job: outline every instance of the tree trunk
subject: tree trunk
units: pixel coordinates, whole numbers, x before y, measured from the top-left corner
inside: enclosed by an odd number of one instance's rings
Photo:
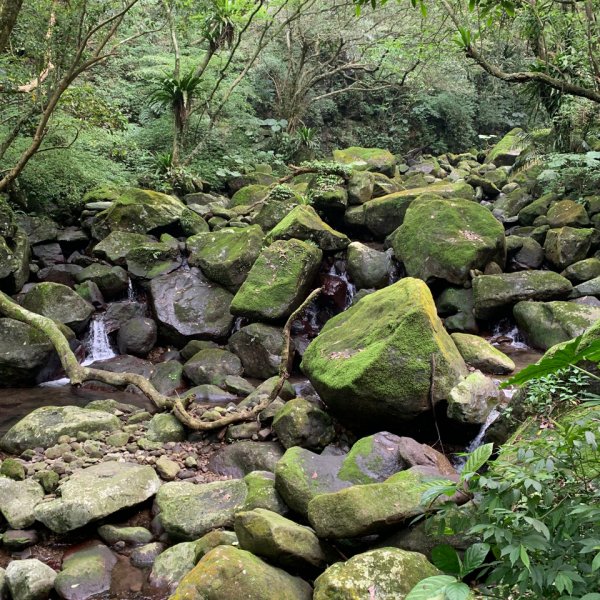
[[[10,36],[15,25],[20,11],[21,9],[23,0],[0,0],[0,53],[3,53],[8,44]]]

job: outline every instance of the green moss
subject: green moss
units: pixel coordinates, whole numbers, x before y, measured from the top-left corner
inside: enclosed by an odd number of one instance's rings
[[[503,157],[518,154],[523,146],[520,142],[520,137],[523,133],[523,130],[519,128],[514,128],[501,139],[488,153],[485,160],[487,162],[497,163],[497,166],[514,164],[514,158],[511,160],[503,160]]]
[[[383,461],[381,456],[377,454],[373,454],[373,444],[374,436],[369,436],[359,440],[355,443],[346,457],[340,470],[338,476],[341,480],[349,481],[355,484],[364,484],[373,483],[373,479],[359,466],[359,462],[365,463],[368,469],[377,472],[380,468]]]
[[[231,207],[250,205],[265,199],[269,193],[269,189],[267,186],[258,184],[251,184],[242,188],[235,193],[231,199]]]
[[[348,165],[357,170],[368,170],[383,173],[391,177],[395,174],[396,158],[389,150],[374,148],[350,147],[345,149],[333,150],[333,156],[334,160],[342,164]]]
[[[287,316],[300,305],[309,289],[321,263],[322,251],[312,243],[292,239],[285,241],[277,241],[261,252],[244,282],[232,301],[230,311],[234,314],[258,319],[277,320]]]

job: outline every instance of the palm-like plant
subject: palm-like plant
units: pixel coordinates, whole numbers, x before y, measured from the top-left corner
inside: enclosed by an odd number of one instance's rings
[[[150,98],[150,106],[163,108],[169,107],[173,110],[175,121],[175,125],[179,133],[184,131],[189,117],[191,113],[194,94],[200,84],[201,78],[196,76],[193,71],[181,77],[166,76],[156,82],[155,87],[151,93]]]
[[[235,27],[234,18],[238,9],[237,4],[237,0],[212,0],[213,10],[207,14],[203,20],[202,27],[203,38],[208,41],[211,51],[215,52],[223,46],[231,46],[233,42],[235,34]]]

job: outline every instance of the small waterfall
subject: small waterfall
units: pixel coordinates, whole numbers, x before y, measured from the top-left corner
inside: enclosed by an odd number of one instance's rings
[[[135,292],[133,287],[133,283],[131,278],[129,278],[128,281],[127,300],[130,302],[135,302],[136,300]]]
[[[112,349],[102,314],[95,314],[90,324],[90,328],[87,336],[85,340],[85,345],[87,352],[87,356],[85,360],[82,364],[86,366],[98,360],[104,360],[115,357],[116,353]]]
[[[520,350],[526,350],[528,347],[523,338],[517,326],[508,319],[501,319],[494,327],[490,341],[493,345],[506,344],[511,346],[512,348]]]
[[[486,420],[482,425],[480,430],[476,437],[472,440],[465,450],[467,454],[472,452],[481,446],[486,433],[489,428],[496,420],[500,414],[498,410],[492,409]],[[455,469],[460,472],[466,463],[467,457],[465,456],[459,456],[454,462]]]

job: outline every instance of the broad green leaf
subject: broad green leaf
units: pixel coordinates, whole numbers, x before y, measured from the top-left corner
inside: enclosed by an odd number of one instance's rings
[[[469,574],[476,569],[478,569],[484,562],[490,550],[490,545],[483,543],[476,543],[469,547],[465,553],[463,560],[463,570],[462,575],[465,576]]]
[[[523,545],[521,545],[519,554],[520,558],[527,570],[530,570],[530,559],[526,549]]]
[[[444,589],[445,595],[445,600],[466,600],[471,597],[471,591],[469,587],[464,583],[457,581],[450,584]]]
[[[585,595],[579,600],[600,600],[600,593],[589,593]]]
[[[458,554],[452,546],[445,544],[439,545],[433,548],[431,552],[431,559],[434,565],[445,573],[458,576],[461,571],[461,566]]]
[[[487,461],[490,457],[493,451],[493,444],[489,443],[481,446],[472,452],[469,456],[465,464],[462,472],[463,476],[472,474],[478,471]]]
[[[445,575],[433,576],[420,581],[409,593],[404,600],[437,600],[435,599],[443,600],[445,588],[449,585],[457,581],[455,577]]]
[[[593,572],[599,569],[600,569],[600,553],[598,553],[595,557],[592,562],[592,566],[591,567]]]

